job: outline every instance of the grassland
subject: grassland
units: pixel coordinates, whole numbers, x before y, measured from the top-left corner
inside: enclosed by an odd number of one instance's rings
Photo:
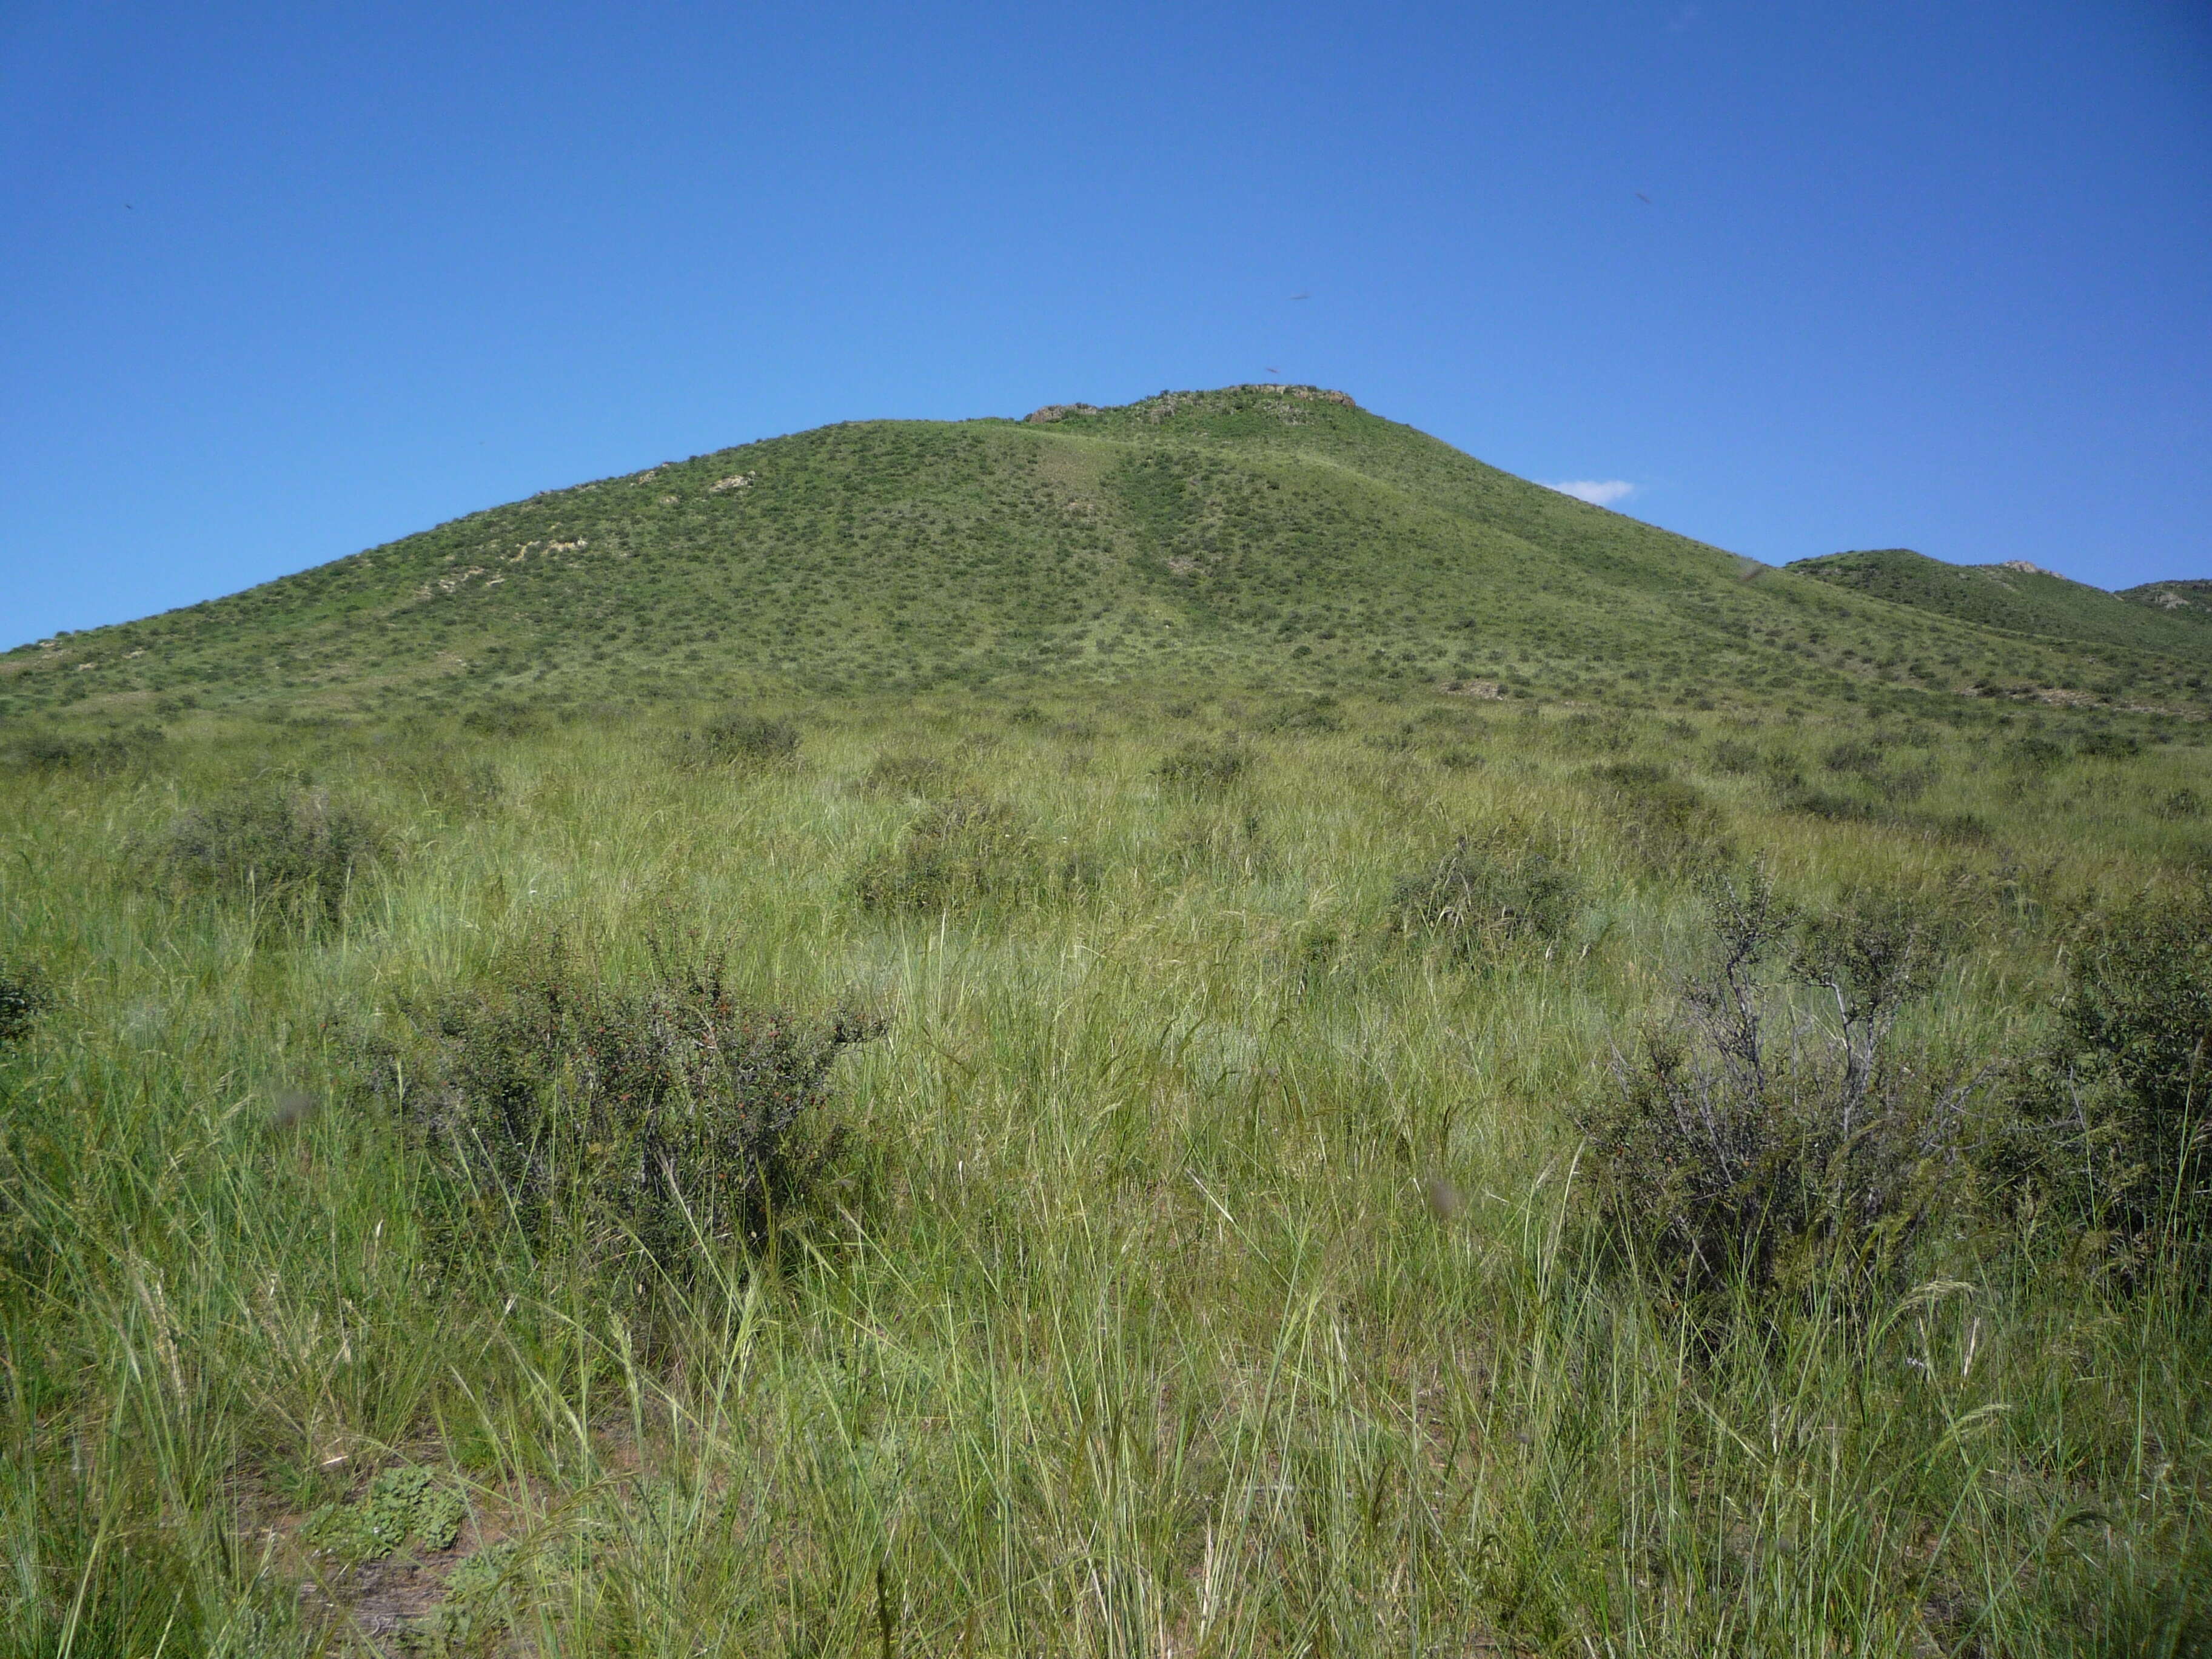
[[[1522,483],[1327,397],[1249,387],[1036,421],[836,427],[501,509],[244,596],[12,654],[0,773],[0,1655],[1437,1655],[2167,1656],[2212,1652],[2212,1334],[2200,1068],[2212,1019],[2212,755],[2195,663],[2147,607],[2125,653],[1761,568]],[[1729,1048],[1732,985],[1765,1012],[1757,1054]],[[1687,1100],[1725,1133],[1654,1114]]]
[[[1869,884],[1942,908],[1960,943],[1899,1030],[1917,1065],[1983,1068],[2042,1039],[2081,927],[2137,890],[2185,894],[2208,863],[2206,750],[2151,733],[2140,753],[1877,725],[1523,711],[1422,691],[1326,702],[1121,692],[1025,703],[959,692],[795,703],[798,757],[700,764],[697,712],[320,733],[213,720],[125,756],[24,764],[1,804],[5,959],[38,966],[49,1005],[4,1058],[5,1652],[1801,1653],[2181,1653],[2203,1638],[2209,1358],[2201,1285],[2100,1271],[2069,1230],[1978,1207],[1965,1176],[1894,1287],[1857,1311],[1816,1295],[1717,1328],[1623,1261],[1574,1121],[1705,950],[1697,872],[1756,859],[1808,906]],[[457,989],[503,984],[559,936],[614,982],[649,977],[648,940],[672,927],[725,943],[742,998],[810,1016],[865,1006],[885,1029],[836,1063],[835,1174],[765,1248],[703,1249],[692,1275],[629,1291],[507,1239],[458,1267],[429,1224],[435,1174],[388,1086],[393,1034]],[[330,912],[178,883],[161,849],[240,787],[345,802],[385,838]],[[1401,895],[1463,836],[1543,844],[1574,883],[1556,933],[1462,951],[1401,927]],[[942,800],[984,799],[1012,816],[1026,861],[916,908],[871,905],[864,880]],[[1671,854],[1639,832],[1668,789],[1693,796],[1692,842]],[[443,1525],[410,1511],[391,1469],[447,1498]],[[1162,765],[1231,748],[1236,766]]]

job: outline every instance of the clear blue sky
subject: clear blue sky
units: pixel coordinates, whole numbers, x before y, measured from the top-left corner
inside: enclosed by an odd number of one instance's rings
[[[1733,0],[1401,6],[111,5],[10,0],[0,29],[0,645],[145,613],[253,584],[529,492],[845,417],[967,416],[1274,377],[1328,384],[1516,473],[1632,486],[1620,509],[1765,560],[1900,544],[1958,562],[2022,557],[2106,586],[2212,570],[2212,6],[2206,0],[1790,4]]]

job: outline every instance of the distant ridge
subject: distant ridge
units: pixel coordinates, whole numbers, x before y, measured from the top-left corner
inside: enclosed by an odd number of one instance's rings
[[[538,494],[222,599],[0,653],[0,720],[70,710],[119,722],[190,708],[251,708],[316,718],[521,703],[590,705],[781,694],[902,693],[946,686],[1006,693],[1055,684],[1226,687],[1296,694],[1431,692],[1593,707],[1751,710],[1876,697],[1954,715],[1964,699],[2020,698],[2201,713],[2212,636],[2192,610],[2127,601],[2039,571],[1946,567],[1908,551],[1850,554],[1776,570],[1504,472],[1322,386],[1267,383],[1160,393],[1120,406],[1058,402],[1018,419],[846,422]]]
[[[2079,646],[2157,653],[2212,668],[2212,629],[2169,612],[2206,603],[2209,583],[2161,583],[2119,596],[2018,560],[1973,566],[1951,565],[1905,548],[1839,553],[1793,562],[1787,568],[1842,588],[1975,625]],[[2136,595],[2178,590],[2196,592],[2169,606]]]

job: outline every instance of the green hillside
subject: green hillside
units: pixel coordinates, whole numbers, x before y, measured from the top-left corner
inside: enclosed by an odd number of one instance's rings
[[[61,708],[119,718],[191,707],[265,706],[330,715],[496,698],[574,704],[757,693],[1217,679],[1313,690],[1427,682],[1492,695],[1700,708],[1789,699],[1852,699],[1869,689],[2030,694],[2065,688],[2151,707],[2187,706],[2212,635],[2098,595],[2149,641],[2196,653],[2087,665],[2069,647],[2094,636],[1924,604],[1882,585],[1838,584],[1835,568],[1778,573],[1504,473],[1316,387],[1255,386],[1158,396],[1117,410],[1059,405],[1020,421],[852,422],[535,495],[240,593],[142,622],[45,641],[0,656],[0,714]]]
[[[2154,582],[2119,591],[2116,597],[2128,603],[2149,607],[2181,620],[2202,625],[2212,622],[2212,580],[2191,579]]]
[[[2212,1649],[2212,1188],[2203,1065],[2212,1013],[2212,742],[2193,617],[2041,579],[2002,583],[1894,554],[1773,571],[1508,476],[1315,388],[1248,387],[1012,420],[839,425],[532,498],[225,599],[0,657],[0,1659],[575,1659],[672,1654],[1175,1659],[2207,1655]]]
[[[2154,591],[2182,592],[2205,584],[2166,583],[2119,596],[2018,562],[1978,566],[1951,565],[1906,549],[1842,553],[1794,562],[1787,568],[1848,590],[1979,626],[2119,654],[2110,659],[2144,672],[2158,657],[2202,666],[2212,665],[2212,635],[2192,617],[2132,596]],[[2204,603],[2198,596],[2182,601],[2182,607]]]

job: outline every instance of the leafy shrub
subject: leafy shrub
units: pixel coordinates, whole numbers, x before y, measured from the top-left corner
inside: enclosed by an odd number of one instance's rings
[[[1633,857],[1655,872],[1677,874],[1719,864],[1730,855],[1721,816],[1699,789],[1659,764],[1630,762],[1600,766],[1592,775],[1620,837]]]
[[[657,946],[652,975],[639,988],[615,986],[584,972],[556,945],[533,966],[481,994],[449,1000],[417,1026],[430,1052],[417,1057],[407,1100],[409,1121],[441,1174],[446,1206],[435,1230],[455,1255],[516,1227],[535,1249],[574,1252],[588,1263],[617,1264],[641,1255],[678,1280],[697,1266],[700,1244],[757,1245],[775,1216],[804,1207],[832,1164],[843,1138],[830,1117],[830,1071],[842,1049],[878,1034],[882,1023],[846,1013],[817,1025],[741,1002],[719,958],[684,963]],[[379,1066],[378,1081],[398,1084],[399,1066]]]
[[[1089,872],[1079,859],[1050,860],[1012,808],[1002,802],[971,798],[957,798],[932,804],[906,825],[893,848],[863,863],[854,879],[854,891],[864,909],[885,912],[933,912],[966,909],[989,903],[1012,903],[1048,894],[1066,894],[1088,884]]]
[[[488,699],[466,710],[459,719],[463,726],[471,731],[499,737],[514,738],[529,735],[546,725],[546,711],[535,704],[502,698]]]
[[[1284,704],[1268,711],[1259,721],[1261,729],[1273,732],[1334,732],[1343,730],[1344,720],[1336,698],[1326,696],[1318,696],[1299,702]]]
[[[1473,841],[1463,836],[1431,872],[1397,883],[1391,901],[1391,931],[1400,938],[1437,945],[1449,958],[1464,962],[1480,960],[1516,941],[1554,942],[1566,932],[1579,908],[1580,883],[1551,848],[1535,843],[1524,831],[1510,827]]]
[[[8,752],[15,765],[35,770],[79,770],[98,775],[116,771],[144,758],[166,741],[166,733],[158,726],[142,725],[129,730],[97,736],[51,732],[34,734],[15,743]]]
[[[36,1018],[51,1006],[52,997],[37,969],[27,966],[0,963],[0,1047],[15,1042],[27,1034]]]
[[[1194,793],[1218,793],[1232,787],[1248,770],[1250,758],[1245,750],[1232,742],[1194,740],[1183,744],[1161,760],[1154,773],[1167,786]]]
[[[305,919],[337,920],[356,878],[371,872],[385,856],[385,837],[373,821],[363,813],[321,789],[246,788],[222,796],[174,820],[157,846],[158,860],[179,886],[236,898],[270,901]]]
[[[1832,772],[1853,773],[1869,777],[1878,774],[1883,767],[1884,757],[1881,749],[1875,744],[1855,740],[1844,740],[1831,746],[1822,756],[1822,765]]]
[[[2133,735],[2109,731],[2092,731],[2082,734],[2076,739],[2075,750],[2079,756],[2092,758],[2123,759],[2135,757],[2141,752],[2141,742]]]
[[[1911,899],[1862,893],[1801,924],[1760,875],[1740,884],[1720,879],[1708,885],[1713,963],[1682,985],[1677,1010],[1647,1027],[1634,1054],[1616,1053],[1609,1091],[1576,1119],[1594,1152],[1603,1215],[1672,1289],[1698,1297],[1738,1282],[1757,1295],[1826,1279],[1847,1290],[1888,1282],[1926,1224],[1958,1152],[1967,1083],[1935,1084],[1926,1066],[1899,1063],[1887,1050],[1899,1010],[1922,990],[1942,950],[1942,931]],[[1789,985],[1815,993],[1823,1014],[1790,1005]]]
[[[798,758],[802,738],[797,726],[788,720],[753,714],[732,708],[696,732],[685,732],[681,745],[695,763],[726,766],[766,766],[792,763]]]
[[[1711,763],[1716,770],[1728,775],[1744,775],[1757,769],[1759,761],[1759,752],[1748,744],[1735,739],[1723,738],[1716,741],[1711,747]]]
[[[2038,735],[2031,734],[2015,741],[2007,749],[2007,757],[2016,769],[2027,771],[2047,771],[2062,763],[2067,757],[2067,750],[2059,744]]]
[[[349,1562],[384,1558],[411,1540],[420,1548],[433,1551],[449,1549],[456,1542],[467,1514],[466,1498],[458,1485],[420,1467],[387,1468],[374,1475],[366,1493],[352,1503],[322,1504],[303,1524],[301,1535],[310,1544]]]
[[[2212,1222],[2212,888],[2177,898],[2141,898],[2089,926],[2069,954],[2070,981],[2059,1005],[2059,1031],[2016,1079],[2010,1117],[1985,1150],[1996,1183],[2037,1206],[2052,1205],[2072,1224],[2106,1234],[2124,1254],[2165,1233],[2201,1235]]]
[[[2195,790],[2185,787],[2171,793],[2162,798],[2154,809],[2158,817],[2169,820],[2191,818],[2203,815],[2203,801]]]

